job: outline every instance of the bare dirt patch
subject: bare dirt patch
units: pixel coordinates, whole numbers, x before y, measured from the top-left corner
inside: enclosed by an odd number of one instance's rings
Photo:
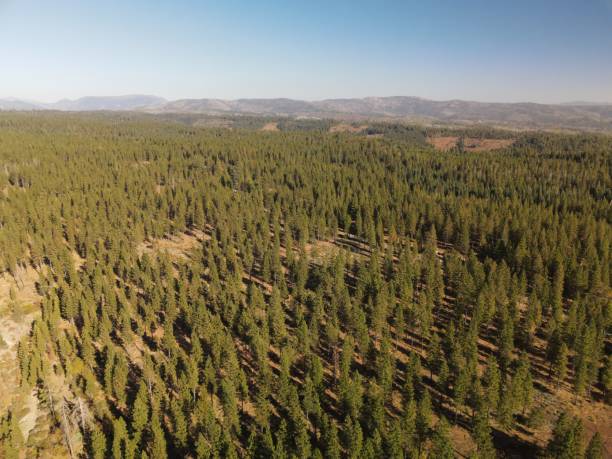
[[[36,289],[36,283],[38,279],[38,272],[32,268],[17,268],[14,277],[6,272],[0,275],[0,372],[0,413],[4,413],[9,407],[18,417],[23,436],[27,438],[36,418],[37,410],[37,402],[35,397],[30,393],[23,392],[19,385],[19,370],[17,358],[17,349],[19,341],[30,331],[32,322],[39,313],[39,309],[35,306],[41,301]]]
[[[36,282],[39,276],[37,271],[30,267],[26,268],[17,268],[14,277],[7,273],[0,275],[0,309],[9,302],[13,301],[17,303],[35,302],[40,298],[36,290]],[[14,295],[13,299],[10,295]]]
[[[452,425],[450,429],[449,435],[452,440],[453,446],[457,453],[462,457],[469,457],[470,453],[476,449],[476,446],[470,434],[466,429],[461,427],[457,425]]]
[[[210,239],[210,236],[202,231],[196,229],[175,235],[169,235],[163,238],[144,242],[137,247],[137,252],[139,256],[145,253],[166,253],[172,257],[188,259],[191,252],[200,245],[202,241]]]
[[[38,415],[38,401],[34,389],[28,393],[24,395],[25,400],[22,400],[22,404],[25,414],[19,422],[19,425],[23,435],[24,439],[28,439],[30,433],[36,424],[36,420]]]
[[[434,146],[438,150],[446,151],[451,149],[455,147],[458,141],[458,137],[428,137],[427,142]]]
[[[356,245],[351,245],[347,243],[347,239],[337,238],[333,240],[321,240],[321,239],[305,244],[304,249],[311,261],[320,264],[324,263],[343,253],[347,263],[351,263],[354,258],[363,256],[364,252]],[[280,254],[284,257],[284,252]],[[295,255],[299,257],[299,253]]]
[[[465,151],[479,151],[492,150],[504,148],[512,144],[515,140],[511,139],[488,139],[464,138],[464,147]],[[444,137],[428,137],[427,142],[434,146],[437,150],[446,151],[456,147],[459,140],[459,136],[446,136]]]
[[[277,122],[268,122],[270,123],[266,123],[261,129],[262,131],[273,132],[279,131],[278,124]]]
[[[552,393],[538,393],[536,397],[536,404],[542,408],[546,422],[534,432],[533,438],[539,446],[545,446],[552,435],[552,429],[557,419],[562,412],[567,411],[582,420],[585,430],[585,439],[587,443],[597,431],[601,435],[608,457],[612,457],[612,411],[612,407],[601,402],[580,398],[576,399],[575,395],[570,392],[567,387],[555,389],[551,387]]]
[[[366,125],[355,126],[350,124],[342,123],[330,127],[329,132],[332,133],[346,132],[353,133],[359,133],[363,131],[369,127]]]
[[[76,270],[80,270],[85,263],[87,261],[79,255],[76,251],[72,250],[71,255],[73,259],[74,265]]]
[[[332,257],[338,254],[341,249],[336,246],[332,242],[324,240],[317,240],[311,243],[307,243],[304,247],[306,252],[309,256],[314,258],[314,261],[321,262],[326,258]]]

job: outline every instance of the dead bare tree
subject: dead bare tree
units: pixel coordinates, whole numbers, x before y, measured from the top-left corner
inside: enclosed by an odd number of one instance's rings
[[[68,415],[67,403],[65,399],[60,400],[60,413],[61,411],[60,427],[63,433],[69,452],[71,458],[75,458],[72,445],[71,441],[70,428],[70,419]]]

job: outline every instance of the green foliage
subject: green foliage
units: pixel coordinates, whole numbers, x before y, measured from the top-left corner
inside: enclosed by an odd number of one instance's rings
[[[455,456],[451,440],[449,438],[449,428],[448,423],[445,418],[441,418],[438,422],[434,431],[432,441],[431,456],[436,458],[447,459],[453,459]]]
[[[589,442],[584,455],[585,459],[604,459],[604,448],[603,441],[599,432],[595,432],[595,434],[591,438]]]
[[[551,458],[560,459],[567,459],[581,457],[583,453],[583,441],[584,429],[580,420],[572,416],[564,411],[559,417],[553,430],[552,438],[550,440],[547,447],[547,453]]]
[[[11,275],[28,265],[39,271],[40,313],[17,349],[21,384],[45,399],[63,400],[79,421],[70,424],[78,453],[95,457],[384,457],[453,456],[447,421],[439,417],[452,412],[459,427],[470,421],[478,457],[494,457],[491,426],[510,432],[531,413],[536,387],[550,385],[533,348],[544,337],[553,382],[570,382],[577,396],[610,398],[612,369],[604,348],[611,318],[607,301],[610,289],[610,139],[602,136],[526,133],[502,152],[433,152],[424,139],[440,130],[372,122],[369,133],[327,134],[331,121],[278,119],[280,133],[251,132],[267,119],[234,120],[236,129],[199,128],[151,117],[33,113],[0,115],[0,157],[6,171],[0,205],[0,268]],[[548,452],[562,458],[579,453],[579,428],[565,418],[558,427]],[[12,414],[2,419],[0,439],[4,457],[14,457],[24,446]],[[517,135],[476,128],[449,134],[463,138]],[[598,440],[594,437],[590,455],[598,457]],[[61,380],[66,393],[52,392]],[[35,445],[26,447],[28,455],[36,457]],[[489,353],[484,373],[478,364]]]

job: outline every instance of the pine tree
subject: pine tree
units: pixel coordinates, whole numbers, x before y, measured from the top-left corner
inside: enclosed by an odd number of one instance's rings
[[[501,378],[497,362],[494,356],[490,356],[483,378],[486,393],[487,407],[496,407],[499,401]]]
[[[457,420],[457,416],[462,407],[465,402],[468,392],[470,382],[468,373],[466,369],[462,367],[459,372],[454,383],[453,392],[454,399],[455,403],[455,423]]]
[[[556,384],[557,388],[565,379],[567,375],[568,353],[568,349],[566,344],[562,343],[559,348],[558,352],[556,354],[553,365],[555,377],[556,377]]]
[[[151,445],[150,456],[153,459],[167,459],[167,445],[164,431],[157,416],[153,416],[151,425],[152,439]]]
[[[147,388],[145,383],[141,381],[136,397],[133,404],[131,417],[132,421],[132,427],[135,432],[141,432],[147,424],[149,420],[149,404]]]
[[[234,384],[229,378],[223,378],[221,385],[221,398],[223,406],[225,423],[227,428],[233,430],[238,433],[240,432],[240,428],[238,408],[238,401]]]
[[[121,353],[115,358],[115,364],[113,368],[113,392],[118,402],[121,406],[125,406],[127,397],[126,390],[128,378],[129,370],[128,365],[125,358]]]
[[[24,448],[24,440],[16,417],[10,410],[5,417],[0,419],[0,453],[7,459],[20,459],[21,452]]]
[[[527,355],[523,353],[520,358],[517,369],[512,381],[512,385],[514,393],[514,398],[517,404],[522,410],[523,416],[531,403],[533,395],[533,380],[531,374],[529,359]]]
[[[323,424],[324,426],[323,432],[324,436],[324,447],[325,457],[331,459],[340,459],[341,455],[340,443],[339,442],[337,429],[335,423],[327,418],[326,419]]]
[[[102,459],[106,457],[107,442],[106,437],[102,430],[96,425],[90,430],[90,443],[89,452],[91,456],[95,459]]]
[[[449,428],[448,423],[444,417],[441,417],[437,424],[433,434],[431,450],[431,456],[436,458],[447,459],[453,459],[455,456],[451,440],[449,438]]]
[[[112,453],[114,457],[121,458],[125,457],[126,448],[126,444],[129,439],[126,425],[124,419],[120,417],[113,422],[113,432]]]
[[[591,438],[588,445],[584,455],[585,459],[604,459],[604,447],[603,442],[601,436],[599,432],[595,432],[595,434]]]
[[[605,401],[608,405],[612,405],[612,356],[607,356],[604,367],[601,374],[602,383],[604,390]]]
[[[414,398],[409,398],[404,405],[404,411],[401,419],[403,435],[403,448],[405,455],[411,456],[411,455],[415,454],[415,447],[417,439],[417,427],[416,423],[417,415],[417,407]]]
[[[516,389],[515,391],[513,383],[511,380],[506,383],[501,391],[501,393],[497,409],[497,419],[502,427],[505,429],[509,429],[513,426],[514,420],[513,416],[516,402],[515,397]]]
[[[479,457],[486,458],[492,458],[496,456],[491,437],[491,430],[489,425],[488,416],[485,412],[480,412],[476,414],[474,424],[472,430],[472,436],[476,444]]]
[[[547,447],[547,453],[552,457],[556,459],[571,459],[581,457],[583,450],[583,427],[581,421],[564,411],[559,417],[556,423],[550,440]]]
[[[342,443],[342,447],[347,451],[348,457],[355,458],[360,457],[361,450],[363,442],[363,434],[359,422],[354,422],[350,416],[347,416],[344,421],[343,426],[340,432],[340,438]]]
[[[170,411],[173,430],[173,435],[176,440],[175,443],[180,448],[184,448],[187,446],[188,428],[183,409],[181,400],[175,399],[170,402]]]
[[[418,405],[418,410],[416,416],[416,430],[418,441],[420,451],[429,434],[431,423],[431,401],[429,391],[425,390],[421,399]]]

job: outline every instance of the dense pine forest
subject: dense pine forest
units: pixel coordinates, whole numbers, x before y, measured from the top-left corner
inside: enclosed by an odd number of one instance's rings
[[[0,458],[16,458],[413,458],[492,457],[603,458],[612,455],[612,289],[612,137],[597,134],[511,133],[482,128],[453,130],[377,124],[356,132],[330,132],[331,121],[283,120],[272,133],[259,130],[265,120],[242,118],[230,129],[142,115],[2,113],[0,123]],[[440,132],[461,137],[495,136],[514,143],[494,151],[435,150],[425,139]]]

